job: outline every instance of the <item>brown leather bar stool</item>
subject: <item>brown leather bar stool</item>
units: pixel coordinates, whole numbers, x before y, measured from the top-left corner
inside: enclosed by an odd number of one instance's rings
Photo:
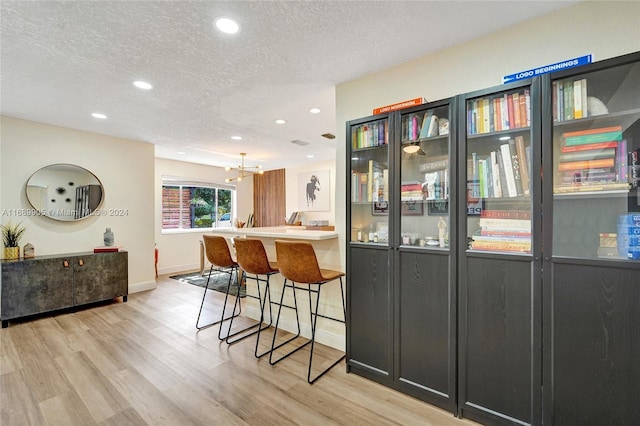
[[[234,242],[236,253],[237,262],[242,270],[245,278],[245,286],[247,279],[255,280],[257,285],[260,310],[260,321],[256,324],[231,332],[233,325],[233,317],[229,323],[229,330],[225,339],[228,344],[232,344],[251,336],[257,334],[255,349],[254,354],[257,359],[270,352],[268,351],[258,354],[259,341],[261,331],[269,328],[272,324],[271,299],[269,285],[270,277],[278,272],[277,263],[269,261],[262,241],[257,239],[241,238],[235,238]],[[269,322],[264,326],[261,325],[265,322],[265,309],[268,304],[269,310]],[[254,328],[257,329],[252,332],[245,334],[238,338],[231,340],[229,339],[246,332]],[[264,298],[260,287],[260,283],[265,283]],[[240,303],[239,298],[236,298],[236,306]],[[256,297],[248,294],[247,297]]]
[[[273,365],[311,343],[307,379],[308,383],[312,384],[334,366],[344,359],[346,354],[342,356],[318,374],[312,380],[311,376],[317,319],[321,317],[346,324],[346,309],[342,277],[346,274],[334,270],[320,269],[313,246],[309,242],[290,240],[276,240],[275,245],[279,270],[285,279],[283,288],[274,331],[269,362]],[[273,351],[298,338],[300,334],[300,325],[297,308],[296,290],[302,290],[307,292],[309,296],[309,305],[311,320],[311,339],[277,359],[273,361]],[[293,292],[294,304],[298,326],[298,334],[276,346],[276,340],[280,314],[287,288],[291,288]],[[339,278],[344,319],[329,317],[318,313],[321,287],[325,284]],[[316,293],[315,308],[313,308],[312,293]],[[296,285],[296,283],[306,285],[304,286]]]
[[[225,317],[226,307],[233,278],[234,272],[236,277],[236,283],[238,283],[238,269],[239,265],[233,260],[228,244],[224,237],[209,235],[203,235],[205,251],[208,260],[211,264],[196,325],[196,329],[200,330],[215,325],[239,315],[241,312],[235,313],[235,305],[231,316]],[[200,325],[200,318],[206,297],[211,276],[214,271],[227,274],[229,277],[221,316],[219,320],[204,325]]]

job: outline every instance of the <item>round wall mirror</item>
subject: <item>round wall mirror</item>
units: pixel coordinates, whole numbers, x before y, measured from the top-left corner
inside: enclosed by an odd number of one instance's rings
[[[42,168],[31,175],[26,186],[26,196],[29,202],[39,215],[43,215],[59,221],[75,221],[97,214],[96,210],[101,206],[103,199],[103,188],[99,180],[93,173],[79,166],[68,164],[53,164]]]

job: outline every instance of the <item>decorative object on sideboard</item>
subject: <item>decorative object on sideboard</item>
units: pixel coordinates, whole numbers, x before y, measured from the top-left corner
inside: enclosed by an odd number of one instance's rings
[[[104,245],[108,247],[113,246],[114,242],[114,235],[110,228],[106,228],[106,230],[103,236],[104,236]]]
[[[240,182],[248,175],[244,172],[248,169],[256,169],[258,174],[264,174],[264,170],[262,170],[261,165],[255,166],[245,166],[244,161],[247,154],[245,153],[240,153],[241,158],[241,162],[237,168],[231,167],[225,167],[225,171],[238,170],[238,176],[235,178],[229,178],[225,179],[225,182],[228,183],[235,181]]]
[[[4,248],[4,257],[2,258],[12,260],[20,258],[20,248],[19,243],[25,232],[26,228],[20,223],[12,225],[10,221],[7,225],[0,225],[2,232],[2,237]]]
[[[23,248],[23,256],[25,259],[30,258],[34,258],[35,256],[35,251],[34,247],[31,243],[27,243]]]

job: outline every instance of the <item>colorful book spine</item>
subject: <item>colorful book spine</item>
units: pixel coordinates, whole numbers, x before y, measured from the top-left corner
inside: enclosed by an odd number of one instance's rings
[[[579,136],[573,136],[565,138],[565,145],[568,146],[586,144],[590,144],[602,142],[618,141],[622,140],[622,131],[616,131],[614,132],[608,132],[592,134],[585,135]]]
[[[627,182],[628,180],[627,161],[628,157],[627,150],[627,140],[622,140],[619,144],[617,151],[617,165],[616,163],[618,177],[618,181],[623,182]]]
[[[586,160],[595,160],[599,159],[612,158],[616,157],[616,149],[612,148],[608,148],[606,149],[596,150],[580,151],[565,153],[561,153],[559,156],[559,162],[568,162]]]
[[[568,132],[563,133],[562,137],[565,138],[576,136],[582,136],[587,135],[604,133],[613,132],[622,132],[622,126],[609,126],[611,127],[595,128],[582,130],[578,131]]]
[[[578,161],[559,163],[558,166],[558,171],[578,170],[585,169],[595,168],[614,167],[615,163],[615,158],[605,158],[607,159],[587,160]]]
[[[484,209],[479,216],[482,218],[490,218],[513,219],[531,219],[531,211],[527,210],[490,210]]]
[[[618,141],[611,141],[607,142],[602,142],[590,144],[577,145],[569,146],[562,146],[561,153],[567,153],[583,151],[597,150],[611,148],[617,148],[619,143]]]

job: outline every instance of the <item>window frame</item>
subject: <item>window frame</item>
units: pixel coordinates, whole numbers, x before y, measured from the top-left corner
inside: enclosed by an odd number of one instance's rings
[[[162,176],[161,184],[160,209],[160,221],[161,233],[165,234],[198,232],[214,230],[220,228],[218,225],[218,217],[224,214],[229,213],[232,220],[236,215],[236,189],[235,185],[223,184],[215,182],[209,182],[169,176]],[[180,192],[185,188],[203,188],[215,190],[215,204],[214,211],[218,211],[219,207],[218,200],[218,190],[226,190],[230,191],[230,207],[228,211],[221,214],[216,213],[216,220],[208,227],[184,227],[183,208],[184,197],[180,196],[180,202],[178,223],[178,227],[165,228],[164,217],[165,219],[165,209],[164,205],[165,197],[164,191],[165,187],[178,187]],[[231,227],[234,225],[232,221]]]

